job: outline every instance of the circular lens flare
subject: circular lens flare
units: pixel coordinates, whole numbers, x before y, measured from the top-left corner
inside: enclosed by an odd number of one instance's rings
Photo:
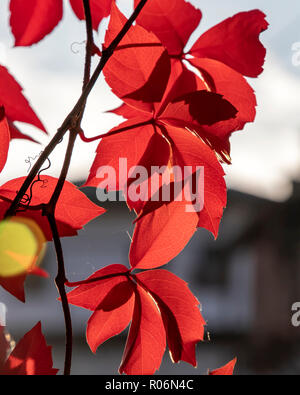
[[[41,261],[45,251],[46,244],[44,234],[38,225],[31,219],[19,217],[14,217],[0,222],[0,277],[12,277],[31,272]]]

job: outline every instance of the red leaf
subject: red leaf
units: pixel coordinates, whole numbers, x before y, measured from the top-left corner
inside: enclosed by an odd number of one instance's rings
[[[109,16],[111,9],[112,4],[112,0],[90,0],[90,4],[92,19],[93,28],[94,30],[98,30],[99,24],[101,23],[102,19],[108,16]],[[78,18],[78,19],[82,20],[85,20],[85,14],[84,10],[83,1],[81,0],[70,0],[70,3],[74,12]]]
[[[95,353],[98,347],[110,338],[119,334],[127,328],[132,318],[134,303],[134,290],[130,281],[126,279],[116,285],[111,290],[98,306],[95,312],[88,321],[87,328],[87,341],[92,351]]]
[[[165,49],[157,38],[153,33],[148,32],[140,26],[136,25],[131,27],[129,31],[121,42],[104,69],[104,74],[107,82],[115,94],[126,102],[144,111],[153,112],[154,108],[154,103],[160,102],[165,90],[168,80],[170,72],[170,61]],[[122,14],[113,2],[110,24],[105,39],[105,47],[108,47],[118,34],[127,21],[126,17]]]
[[[7,121],[5,116],[4,107],[0,106],[0,172],[2,171],[6,163],[9,148],[10,138],[10,133]]]
[[[177,128],[168,126],[164,129],[171,140],[173,155],[173,166],[180,166],[181,168],[189,166],[193,169],[193,174],[196,170],[196,167],[203,167],[204,184],[203,186],[204,190],[199,189],[198,193],[204,193],[203,209],[196,213],[199,217],[198,227],[205,228],[213,233],[216,239],[217,238],[220,221],[223,215],[223,209],[225,208],[227,201],[226,186],[224,178],[225,174],[223,169],[217,159],[214,153],[199,138],[188,132],[183,132]],[[190,178],[192,172],[187,172]],[[194,215],[195,213],[190,213]]]
[[[4,104],[6,115],[10,122],[18,121],[30,124],[46,132],[45,128],[32,109],[24,96],[22,92],[22,88],[4,66],[0,66],[0,103]]]
[[[99,305],[104,299],[109,292],[117,285],[122,282],[126,279],[125,275],[130,271],[123,265],[117,264],[113,264],[102,269],[96,272],[85,281],[86,284],[79,285],[77,288],[68,293],[68,299],[69,303],[74,305],[79,306],[92,311],[95,311]]]
[[[229,362],[229,363],[222,367],[213,371],[209,371],[209,375],[233,375],[235,366],[237,361],[237,358],[235,358],[235,359]]]
[[[137,110],[136,108],[129,105],[125,103],[124,102],[121,106],[108,112],[121,116],[126,119],[129,119],[139,117],[141,114],[140,110]]]
[[[246,123],[254,121],[256,113],[255,108],[257,104],[254,92],[246,80],[242,75],[231,68],[220,62],[212,59],[193,59],[189,61],[194,66],[199,69],[206,81],[211,91],[223,95],[238,111],[236,118],[214,124],[212,127],[206,126],[202,126],[202,133],[203,138],[208,139],[213,147],[222,157],[227,163],[230,152],[229,138],[232,132],[243,129]]]
[[[36,326],[23,337],[19,342],[8,358],[1,372],[4,375],[57,375],[58,370],[53,368],[53,364],[51,352],[51,347],[47,346],[46,342],[41,330],[41,323],[39,322]]]
[[[59,233],[61,237],[76,235],[78,230],[82,229],[88,222],[105,212],[103,208],[97,206],[93,203],[80,191],[72,184],[66,181],[56,208],[55,215],[58,225]],[[48,203],[53,193],[58,180],[49,176],[41,176],[39,181],[34,183],[32,190],[33,194],[30,204],[33,206]],[[10,204],[9,202],[1,200],[1,196],[8,199],[13,200],[17,192],[20,188],[26,177],[22,177],[8,182],[0,188],[0,218],[4,218],[3,217]],[[34,220],[41,228],[47,240],[52,240],[52,235],[46,217],[42,215],[41,211],[32,211],[28,210],[24,212],[17,213],[18,216],[28,217]],[[27,191],[28,196],[30,197],[30,191]]]
[[[85,186],[96,187],[100,186],[101,178],[97,178],[98,169],[105,166],[110,166],[115,170],[117,177],[117,182],[115,186],[110,185],[107,190],[124,190],[127,183],[128,174],[125,168],[119,168],[120,158],[127,159],[127,166],[128,170],[139,163],[146,149],[153,134],[153,125],[148,125],[136,127],[134,126],[145,123],[148,119],[141,116],[139,118],[135,118],[125,122],[110,131],[110,135],[102,140],[98,146],[95,160],[90,171],[90,174]],[[122,130],[125,129],[125,132],[116,133],[116,131]],[[148,120],[151,118],[149,115]]]
[[[264,62],[266,51],[262,44],[260,43],[259,38],[260,33],[266,30],[268,25],[265,19],[265,14],[258,10],[238,13],[232,17],[227,19],[210,29],[199,38],[190,51],[191,55],[201,58],[211,58],[222,62],[244,75],[251,77],[257,77],[263,70],[262,66]]]
[[[119,370],[120,374],[125,373],[129,375],[152,375],[159,369],[166,347],[166,338],[165,331],[159,310],[153,300],[143,288],[138,285],[136,287],[134,311],[131,325],[121,365]]]
[[[86,284],[81,285],[74,290],[67,294],[69,303],[78,306],[94,311],[88,322],[87,329],[87,341],[92,351],[95,353],[98,347],[110,338],[117,335],[127,328],[130,322],[132,317],[134,301],[132,284],[125,275],[129,272],[126,266],[114,264],[98,271],[86,280]]]
[[[49,274],[45,271],[37,266],[34,266],[29,269],[26,273],[16,276],[10,277],[1,277],[0,275],[0,285],[8,292],[22,302],[25,303],[25,299],[24,284],[28,275],[35,275],[40,277],[47,278],[49,277]]]
[[[196,74],[187,69],[184,63],[177,59],[171,59],[171,71],[170,76],[166,90],[163,98],[160,104],[156,106],[156,117],[160,117],[165,110],[169,103],[175,100],[179,97],[182,97],[192,92],[199,91],[207,90],[207,86],[204,81],[199,78]]]
[[[202,17],[202,13],[190,4],[182,0],[172,0],[171,2],[168,0],[151,0],[146,5],[137,19],[137,22],[146,29],[155,33],[162,43],[167,49],[170,55],[181,55],[186,44],[190,36],[200,23]],[[136,6],[140,0],[135,0],[135,4]]]
[[[139,213],[144,205],[154,194],[158,192],[159,186],[155,188],[152,187],[158,176],[159,180],[159,184],[164,184],[168,181],[169,171],[167,167],[169,163],[171,151],[170,150],[170,146],[168,142],[159,132],[157,128],[153,128],[151,124],[152,130],[152,136],[148,143],[144,153],[137,164],[134,171],[129,173],[129,178],[126,187],[127,187],[125,195],[126,197],[128,207]],[[166,180],[164,180],[164,176],[167,176]]]
[[[173,274],[165,270],[156,270],[152,271],[148,271],[137,274],[138,279],[152,296],[155,300],[161,312],[166,331],[168,344],[173,361],[176,363],[181,360],[196,366],[196,362],[195,347],[198,342],[203,340],[204,334],[204,327],[206,324],[199,310],[199,302],[191,292],[185,282]]]
[[[10,132],[10,136],[11,140],[16,139],[22,139],[26,140],[36,143],[38,142],[31,137],[22,133],[16,125],[12,122],[8,120],[8,123]]]
[[[168,124],[185,128],[186,127],[196,129],[200,127],[200,125],[212,125],[217,122],[227,120],[235,117],[238,111],[227,100],[223,99],[221,95],[203,90],[201,91],[196,91],[177,98],[172,101],[160,117],[160,121],[164,121]]]
[[[15,46],[29,46],[38,42],[41,40],[55,28],[62,18],[63,14],[63,4],[62,0],[45,0],[41,1],[37,0],[27,0],[25,3],[24,0],[10,0],[10,10],[11,14],[10,21],[12,32],[15,38]]]
[[[198,218],[194,213],[187,213],[186,208],[187,202],[172,202],[164,204],[160,203],[154,203],[151,206],[151,211],[140,219],[138,221],[135,228],[129,256],[132,268],[143,269],[155,268],[163,265],[169,262],[181,252],[193,236],[197,228]]]

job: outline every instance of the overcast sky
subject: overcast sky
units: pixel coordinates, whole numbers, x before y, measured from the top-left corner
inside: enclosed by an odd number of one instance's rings
[[[264,73],[256,80],[249,81],[256,90],[259,105],[256,122],[247,126],[244,131],[236,133],[232,140],[232,153],[233,165],[226,167],[228,185],[237,189],[276,200],[288,198],[291,188],[291,180],[300,174],[300,66],[293,65],[292,58],[298,59],[291,47],[297,43],[300,52],[300,0],[275,1],[271,0],[190,0],[203,11],[203,18],[197,34],[204,31],[224,19],[240,11],[259,8],[266,13],[270,26],[268,31],[262,34],[261,38],[267,49],[267,56]],[[0,64],[5,65],[24,88],[26,96],[51,135],[62,122],[80,94],[83,70],[84,45],[76,44],[85,41],[85,30],[84,23],[78,21],[71,11],[67,0],[65,4],[64,19],[51,35],[35,46],[28,48],[12,48],[13,42],[8,23],[8,0],[1,0],[0,5]],[[91,136],[105,132],[122,121],[119,117],[104,112],[117,106],[121,102],[113,95],[101,77],[90,97],[83,125],[87,135]],[[24,141],[14,141],[11,146],[8,163],[0,177],[1,184],[11,178],[26,175],[28,167],[25,161],[28,157],[37,155],[49,141],[49,137],[42,134],[37,129],[19,124],[21,128],[41,142],[41,146]],[[93,159],[97,143],[85,144],[78,140],[69,176],[70,180],[82,180],[86,178]],[[57,175],[61,165],[65,147],[64,141],[51,157],[52,166],[49,174]],[[119,0],[122,11],[129,15],[131,0]],[[107,22],[105,20],[99,29],[98,44],[102,40]],[[72,42],[75,50],[76,54],[71,51]]]

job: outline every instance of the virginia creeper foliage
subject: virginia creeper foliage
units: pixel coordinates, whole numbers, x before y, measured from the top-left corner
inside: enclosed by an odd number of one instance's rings
[[[70,304],[90,310],[92,314],[87,324],[86,339],[94,354],[102,343],[130,328],[119,372],[129,374],[153,374],[158,370],[167,346],[174,364],[182,360],[196,367],[196,345],[204,339],[205,323],[199,303],[184,281],[167,270],[158,268],[168,263],[184,249],[198,228],[205,228],[217,239],[220,222],[227,203],[223,163],[231,163],[229,137],[255,119],[257,102],[254,92],[245,77],[257,77],[262,71],[266,51],[258,38],[268,25],[262,12],[257,10],[238,13],[213,27],[196,39],[192,46],[188,47],[189,39],[202,20],[202,12],[186,0],[127,0],[136,9],[128,20],[113,0],[70,0],[70,4],[78,20],[85,20],[87,33],[86,58],[82,95],[28,175],[9,181],[0,187],[0,220],[14,216],[34,220],[45,236],[45,240],[54,242],[58,266],[56,282],[64,312],[67,333],[66,346],[65,374],[70,374],[72,347]],[[136,213],[135,228],[129,252],[129,266],[114,264],[101,269],[80,282],[72,283],[67,278],[60,238],[75,236],[89,221],[104,214],[105,210],[91,202],[77,187],[66,180],[77,135],[85,142],[100,140],[85,186],[123,192],[129,209]],[[62,21],[63,0],[9,0],[10,24],[16,46],[30,46],[41,41]],[[27,123],[47,133],[45,128],[22,93],[22,88],[5,67],[0,66],[0,173],[5,166],[11,138],[36,140],[22,133],[14,122]],[[52,365],[51,349],[46,345],[39,323],[21,340],[10,354],[1,360],[0,370],[2,374],[15,375],[57,374]],[[124,103],[112,112],[126,119],[106,134],[87,138],[81,126],[87,99],[102,71],[113,93]],[[181,182],[196,178],[199,167],[203,169],[203,193],[201,210],[186,210],[187,205],[195,202],[185,197],[178,200]],[[19,276],[0,277],[0,286],[24,303],[24,282],[29,274],[48,276],[43,270],[34,265]],[[60,176],[55,178],[45,174],[44,162],[67,133],[69,142]],[[97,48],[93,35],[104,17],[110,18],[102,49]],[[120,158],[126,161],[128,168],[162,168],[143,179],[136,174],[124,171]],[[114,184],[107,183],[107,179],[99,177],[98,169],[110,165],[118,175]],[[222,368],[209,372],[209,375],[232,375],[236,359]],[[5,328],[1,328],[1,356],[8,353],[9,345],[3,336]],[[172,191],[168,201],[162,200],[162,190],[166,183]],[[91,56],[99,56],[99,64],[91,76]],[[158,188],[147,188],[155,177],[159,179]],[[134,188],[139,191],[137,199],[133,199],[129,192]],[[65,286],[73,289],[66,295]]]

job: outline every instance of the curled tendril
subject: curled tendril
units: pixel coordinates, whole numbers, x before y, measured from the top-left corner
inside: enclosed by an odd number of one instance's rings
[[[27,171],[28,172],[30,171],[32,166],[32,162],[36,160],[36,159],[40,157],[40,156],[43,152],[42,150],[39,154],[33,157],[29,156],[27,157],[29,158],[25,159],[25,163],[30,165],[29,166],[29,167]]]
[[[81,51],[78,50],[75,50],[74,47],[75,45],[80,46],[84,45],[85,43],[86,45],[86,39],[85,41],[79,42],[73,42],[71,45],[71,49],[72,53],[77,54]]]
[[[26,193],[21,200],[21,203],[23,207],[18,209],[17,212],[25,212],[29,206],[31,202],[33,195],[33,188],[36,183],[41,183],[41,188],[46,188],[47,186],[48,180],[42,180],[40,177],[42,172],[46,171],[47,170],[51,167],[51,162],[49,158],[47,158],[48,164],[47,166],[39,171],[37,175],[37,179],[33,181],[31,185],[29,190],[29,194]]]

